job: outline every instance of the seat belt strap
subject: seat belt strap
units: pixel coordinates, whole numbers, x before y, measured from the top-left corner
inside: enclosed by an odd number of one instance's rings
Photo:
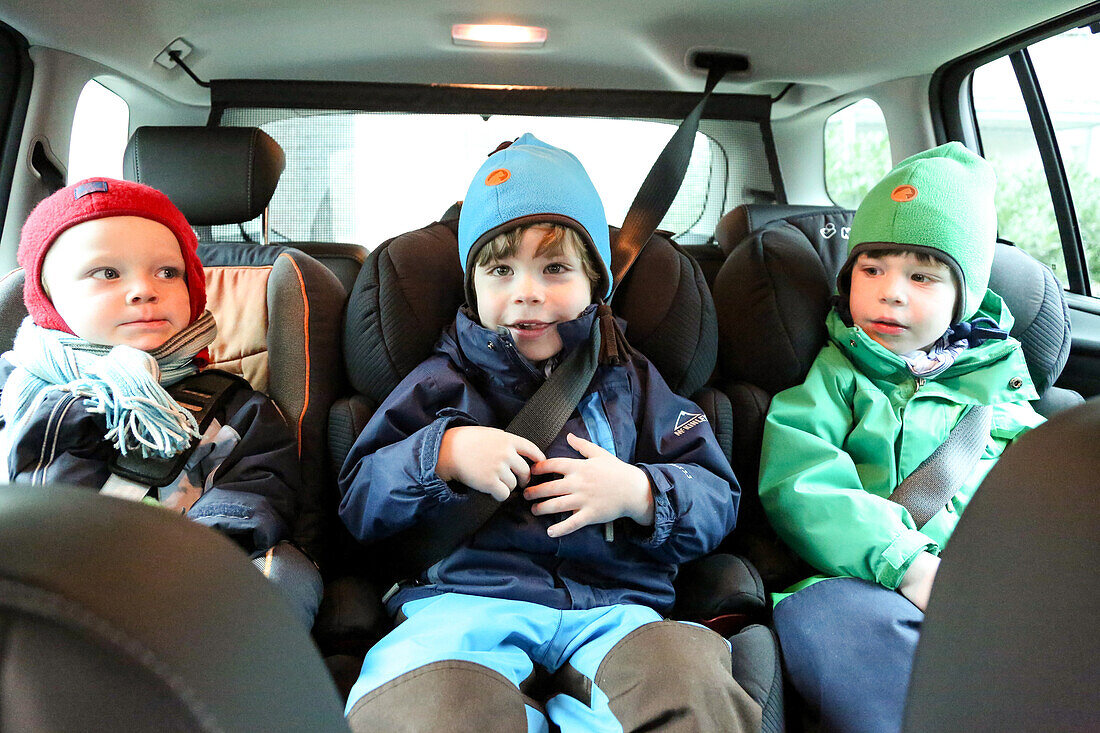
[[[168,388],[169,395],[178,403],[193,414],[198,424],[200,436],[208,428],[216,413],[224,404],[234,387],[249,385],[242,377],[217,369],[209,369],[187,377]],[[108,465],[112,474],[142,486],[154,489],[168,485],[180,474],[189,458],[200,443],[200,439],[193,439],[189,447],[170,458],[155,457],[143,457],[138,450],[123,455],[116,452]]]
[[[888,498],[906,508],[919,529],[941,510],[962,485],[984,452],[990,433],[993,408],[987,405],[973,405],[951,431],[947,439],[911,473],[905,478]]]

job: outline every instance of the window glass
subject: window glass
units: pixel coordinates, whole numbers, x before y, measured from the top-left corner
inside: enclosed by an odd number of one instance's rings
[[[1085,252],[1085,257],[1094,295],[1100,292],[1100,86],[1092,82],[1085,71],[1100,68],[1100,41],[1088,28],[1078,28],[1038,43],[1028,49],[1053,126],[1065,170]]]
[[[824,147],[826,190],[832,201],[840,206],[853,209],[857,207],[871,187],[891,169],[891,160],[886,123],[880,107],[873,100],[865,98],[831,115],[826,122],[824,131],[825,141]]]
[[[995,168],[997,179],[996,201],[999,236],[1010,241],[1051,268],[1057,278],[1066,286],[1065,262],[1049,188],[1037,143],[1020,88],[1009,59],[1005,57],[981,67],[974,72],[972,81],[973,105],[981,137],[984,155]]]
[[[546,142],[571,151],[582,161],[601,197],[610,224],[619,227],[646,174],[676,128],[677,122],[600,118],[561,118],[494,115],[379,113],[274,109],[230,109],[223,114],[222,125],[259,125],[280,144],[288,161],[268,210],[271,241],[328,241],[356,243],[372,249],[387,239],[435,221],[464,196],[472,175],[497,144],[529,131]],[[749,148],[731,161],[721,141],[697,132],[685,183],[659,227],[673,232],[680,242],[706,241],[731,203],[726,191],[732,180],[740,191],[772,187],[761,135],[757,131],[755,147],[739,142],[737,148]],[[257,220],[241,226],[213,227],[212,236],[220,240],[261,239]],[[738,123],[757,129],[756,123]]]
[[[75,110],[70,140],[68,163],[68,184],[92,176],[123,178],[123,156],[128,139],[129,109],[124,99],[92,79],[83,88]]]

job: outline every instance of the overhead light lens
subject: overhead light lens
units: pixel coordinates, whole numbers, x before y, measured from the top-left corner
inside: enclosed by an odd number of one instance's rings
[[[460,45],[541,47],[545,43],[548,33],[546,28],[527,26],[479,24],[454,24],[452,28],[452,39],[454,43]]]

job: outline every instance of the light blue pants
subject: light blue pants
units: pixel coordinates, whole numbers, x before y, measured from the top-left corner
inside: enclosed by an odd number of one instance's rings
[[[551,674],[563,670],[573,676],[578,673],[586,680],[581,686],[588,696],[558,693],[546,699],[545,716],[536,704],[525,704],[528,731],[549,731],[548,718],[563,731],[622,731],[621,725],[608,707],[608,698],[594,682],[599,666],[610,650],[631,632],[662,619],[655,611],[638,605],[619,605],[588,610],[561,611],[532,603],[458,594],[446,594],[406,603],[401,612],[408,618],[370,650],[364,661],[363,669],[349,696],[345,713],[350,715],[360,699],[377,688],[423,666],[450,659],[471,662],[499,673],[518,689],[536,673],[536,664]],[[446,721],[439,721],[439,729],[447,729]]]

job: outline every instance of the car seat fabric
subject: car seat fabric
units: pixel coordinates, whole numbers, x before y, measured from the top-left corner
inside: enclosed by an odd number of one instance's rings
[[[346,731],[337,694],[310,639],[280,595],[229,539],[172,513],[80,489],[57,486],[33,493],[15,485],[0,487],[0,633],[0,681],[0,727],[6,729],[67,730]]]
[[[316,561],[324,563],[332,551],[326,544],[335,526],[336,488],[327,457],[326,432],[329,408],[343,385],[339,331],[346,291],[335,274],[304,253],[288,246],[228,243],[204,243],[198,248],[207,279],[208,305],[219,325],[218,336],[210,348],[213,366],[244,376],[254,388],[268,394],[282,410],[297,437],[304,479],[295,539]],[[244,223],[264,212],[286,162],[280,146],[259,128],[173,127],[140,127],[131,137],[123,159],[127,177],[162,190],[178,205],[193,226]],[[337,272],[357,269],[363,248],[335,244],[318,246],[318,253],[338,263]]]
[[[1100,399],[1061,413],[1021,437],[991,470],[965,512],[944,552],[928,606],[914,664],[903,729],[909,733],[950,730],[1015,730],[1060,731],[1094,729],[1100,698],[1094,674],[1100,651],[1095,630],[1100,619],[1088,576],[1097,563],[1096,518],[1100,514],[1096,489],[1100,458],[1095,446],[1100,436]]]

